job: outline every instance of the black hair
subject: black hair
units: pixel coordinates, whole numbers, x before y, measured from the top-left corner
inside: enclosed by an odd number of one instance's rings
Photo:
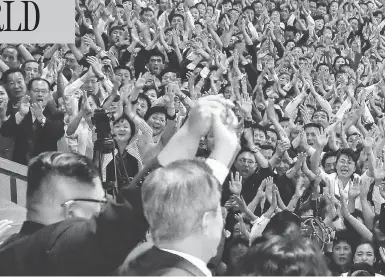
[[[335,151],[328,151],[330,152],[326,152],[323,156],[321,160],[321,164],[324,168],[325,166],[326,160],[331,157],[337,157],[337,152]]]
[[[350,148],[342,148],[344,149],[340,149],[337,154],[337,160],[335,161],[339,162],[338,161],[342,155],[345,155],[351,158],[355,163],[356,164],[357,164],[358,158],[359,158],[356,152],[352,151],[354,150]]]
[[[295,214],[287,210],[283,210],[283,211],[277,213],[271,218],[269,222],[266,226],[262,234],[271,233],[274,235],[282,235],[292,231],[294,226],[294,230],[298,230],[298,232],[301,225],[301,219]]]
[[[179,17],[184,21],[184,16],[182,14],[178,13],[172,13],[173,14],[170,14],[169,18],[169,22],[170,22],[174,19],[172,18]]]
[[[113,120],[113,125],[115,125],[119,123],[119,122],[123,120],[127,120],[130,126],[131,131],[131,135],[129,139],[130,142],[136,132],[136,126],[132,119],[129,118],[126,114],[127,113],[123,113],[121,116]]]
[[[165,107],[161,106],[155,106],[150,108],[149,108],[145,116],[144,115],[144,120],[147,121],[151,116],[152,115],[156,113],[161,113],[165,115],[167,119],[167,111]]]
[[[115,74],[118,70],[126,70],[130,73],[130,77],[131,79],[133,78],[133,74],[130,68],[124,65],[119,65],[115,67],[114,70]]]
[[[29,63],[35,63],[39,65],[39,62],[35,60],[28,60],[23,63],[21,68],[24,70],[25,70],[25,66]]]
[[[143,15],[144,13],[149,11],[154,13],[154,10],[148,7],[144,7],[146,8],[142,8],[140,12],[140,15]]]
[[[138,99],[142,99],[145,100],[148,106],[148,109],[152,108],[151,107],[151,101],[147,95],[143,92],[144,93],[140,93],[138,96]]]
[[[100,178],[98,169],[93,161],[86,157],[79,154],[73,153],[49,152],[45,152],[32,159],[29,163],[27,175],[27,200],[35,194],[35,192],[39,191],[44,181],[49,177],[61,176],[74,179],[80,184],[85,184],[94,187],[94,178]],[[52,185],[54,185],[53,181]]]
[[[36,81],[43,81],[47,84],[49,91],[51,86],[52,85],[48,82],[49,81],[45,79],[40,77],[36,77],[32,79],[31,79],[28,84],[27,87],[28,91],[31,91],[33,83]]]
[[[325,110],[321,109],[316,109],[313,114],[312,117],[313,118],[315,114],[315,113],[320,112],[322,112],[326,114],[328,122],[329,120],[329,115]]]
[[[239,271],[234,275],[249,276],[329,276],[330,272],[325,259],[319,248],[314,242],[307,238],[303,237],[299,234],[289,234],[291,235],[281,236],[277,235],[268,237],[249,249],[247,253],[240,262]]]
[[[257,124],[253,124],[252,127],[253,133],[255,130],[259,130],[262,131],[266,136],[266,128],[264,126]]]
[[[7,70],[3,73],[3,74],[1,78],[1,82],[2,84],[6,84],[8,80],[8,77],[12,74],[17,73],[21,73],[24,78],[26,77],[26,74],[24,70],[20,68],[12,68]]]
[[[304,130],[308,128],[312,128],[312,127],[316,128],[320,131],[324,130],[323,129],[323,128],[320,124],[311,122],[309,123],[304,125],[303,128]]]
[[[151,57],[161,57],[162,61],[165,62],[165,58],[164,54],[157,49],[156,48],[148,52],[148,58],[146,63],[148,63],[150,61]]]
[[[285,29],[286,33],[287,32],[291,31],[292,32],[295,34],[297,34],[297,32],[298,32],[296,27],[288,25]]]

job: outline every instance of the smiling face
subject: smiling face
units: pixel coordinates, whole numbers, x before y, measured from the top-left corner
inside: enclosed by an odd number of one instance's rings
[[[151,115],[147,121],[147,124],[152,128],[154,137],[155,136],[158,135],[162,132],[164,131],[166,124],[166,118],[165,114],[161,113],[155,113]]]
[[[119,142],[121,142],[128,143],[131,137],[131,127],[128,121],[129,120],[122,118],[124,119],[121,119],[117,122],[114,123],[112,130],[112,132],[115,136],[115,140]]]
[[[324,111],[318,111],[314,112],[312,120],[313,122],[319,124],[323,127],[326,128],[329,124],[328,120],[328,116],[326,112]]]
[[[191,7],[190,10],[191,13],[194,20],[194,21],[198,21],[200,17],[199,10],[195,7]]]
[[[339,177],[346,178],[350,178],[353,174],[355,170],[355,165],[356,167],[355,161],[349,156],[345,154],[342,154],[337,161],[336,168],[337,174]]]
[[[157,100],[157,94],[155,89],[151,89],[147,90],[145,94],[148,96],[152,104]]]
[[[256,129],[254,130],[253,131],[254,144],[257,145],[262,145],[264,144],[266,140],[266,136],[264,132],[263,131],[259,129]]]
[[[4,87],[2,86],[0,86],[0,111],[3,108],[5,112],[7,107],[8,101],[8,96]]]
[[[24,77],[21,72],[16,72],[9,75],[8,76],[6,84],[6,89],[11,100],[18,100],[26,94],[26,86]]]

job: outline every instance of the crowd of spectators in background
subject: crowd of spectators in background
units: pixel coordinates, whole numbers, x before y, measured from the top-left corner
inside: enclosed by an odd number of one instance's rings
[[[28,232],[11,239],[0,247],[0,262],[13,263],[3,257],[19,254],[13,247],[42,228],[66,219],[44,208],[45,219],[38,221],[36,204],[45,192],[55,194],[49,186],[41,185],[47,170],[55,170],[56,174],[92,183],[98,172],[91,164],[96,138],[94,112],[104,108],[110,119],[111,135],[115,143],[115,152],[104,155],[101,164],[101,182],[116,179],[119,190],[141,188],[133,202],[133,210],[144,210],[145,218],[132,216],[123,225],[120,218],[109,227],[105,227],[103,209],[69,213],[74,217],[90,219],[96,213],[101,215],[92,224],[102,224],[103,228],[121,228],[132,235],[126,248],[116,239],[97,242],[110,249],[102,255],[111,255],[111,259],[94,267],[84,256],[77,272],[68,268],[70,257],[57,254],[55,260],[62,258],[68,263],[53,262],[48,271],[34,271],[33,259],[18,273],[107,274],[121,265],[116,273],[141,275],[143,264],[132,265],[124,259],[142,240],[149,224],[151,238],[158,247],[182,238],[209,208],[222,215],[199,224],[210,226],[216,222],[222,236],[195,236],[187,245],[199,248],[199,243],[216,250],[202,259],[214,275],[350,275],[356,272],[365,272],[371,276],[385,274],[385,225],[381,227],[381,206],[385,201],[385,15],[385,0],[187,0],[183,1],[149,0],[76,0],[76,35],[74,44],[0,44],[0,157],[25,165],[29,165],[27,207],[30,220],[42,225],[21,229]],[[211,164],[213,156],[228,168],[224,177],[218,177],[218,167]],[[76,169],[76,160],[83,160],[79,173],[65,166],[66,161]],[[211,174],[221,183],[220,190],[212,187]],[[159,183],[169,184],[174,193],[168,194]],[[84,186],[84,195],[70,196],[79,200],[90,196]],[[154,159],[164,167],[145,176],[155,168]],[[186,220],[191,221],[184,230],[176,228]],[[202,189],[179,188],[174,182]],[[100,199],[103,190],[95,190],[94,199]],[[89,241],[82,256],[93,249]],[[169,162],[161,164],[160,155],[167,156]],[[114,217],[119,217],[119,209],[114,206]],[[81,178],[87,167],[89,176]],[[138,224],[136,230],[127,224]],[[177,223],[169,223],[172,217]]]

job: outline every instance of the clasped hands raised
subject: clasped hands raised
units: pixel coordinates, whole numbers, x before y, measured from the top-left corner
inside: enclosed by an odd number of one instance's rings
[[[199,99],[192,108],[188,116],[188,119],[186,123],[190,133],[198,138],[200,138],[208,134],[210,130],[214,133],[215,143],[225,143],[238,144],[238,140],[236,134],[235,129],[238,123],[238,121],[232,109],[234,107],[234,103],[220,95],[210,95]]]

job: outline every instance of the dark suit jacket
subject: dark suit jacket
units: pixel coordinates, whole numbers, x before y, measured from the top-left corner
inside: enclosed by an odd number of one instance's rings
[[[156,247],[152,247],[152,248],[135,259],[127,264],[123,264],[118,271],[118,275],[125,276],[206,276],[203,272],[190,262],[183,258],[177,255],[164,251],[163,251]]]
[[[36,129],[33,128],[32,115],[30,111],[19,124],[16,124],[15,114],[11,114],[8,120],[1,125],[0,133],[5,137],[14,137],[15,142],[12,160],[18,163],[26,165],[30,159],[46,151],[57,151],[57,142],[64,134],[64,115],[56,110],[51,105],[47,105],[43,113],[46,118],[46,122],[44,126],[38,123],[35,123]]]
[[[32,222],[25,222],[19,234],[13,236],[0,247],[0,276],[15,275],[19,276],[32,275],[56,275],[69,276],[92,275],[106,275],[123,263],[130,251],[138,245],[144,238],[148,225],[143,213],[143,209],[141,201],[141,193],[139,181],[150,171],[160,165],[155,159],[152,164],[148,165],[138,174],[129,187],[120,190],[117,199],[106,204],[100,214],[89,220],[80,218],[69,219],[46,226]]]

